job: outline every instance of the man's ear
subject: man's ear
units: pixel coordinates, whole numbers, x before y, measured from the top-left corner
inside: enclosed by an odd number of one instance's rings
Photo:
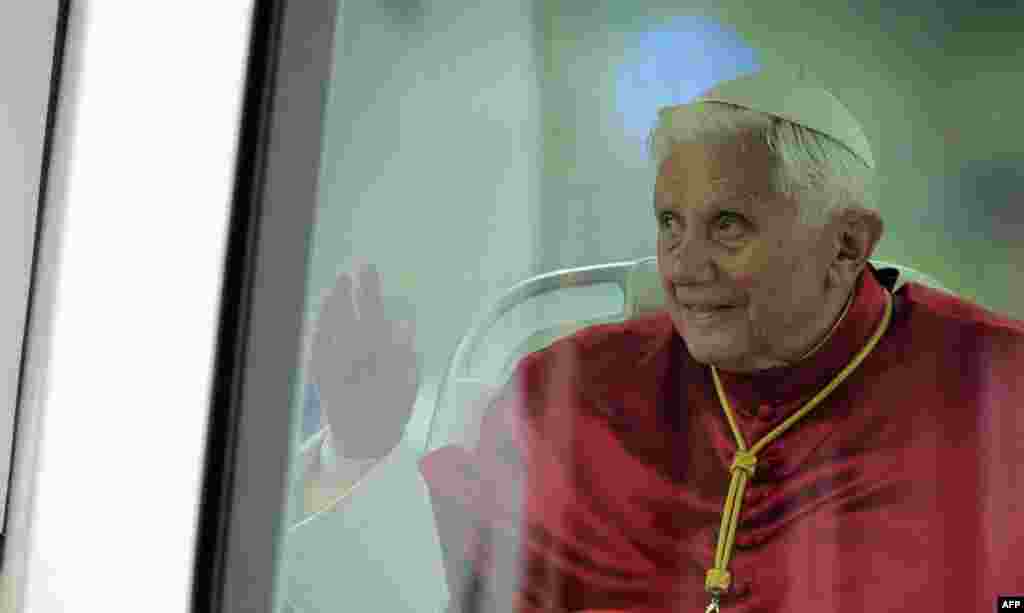
[[[855,281],[873,253],[884,231],[884,225],[880,215],[875,211],[859,207],[845,210],[839,214],[836,238],[837,242],[837,254],[833,263],[833,273],[841,280],[850,283]]]

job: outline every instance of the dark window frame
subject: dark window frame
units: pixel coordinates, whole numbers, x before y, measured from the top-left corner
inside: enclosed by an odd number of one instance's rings
[[[324,109],[331,65],[338,0],[256,0],[254,10],[231,218],[224,266],[225,272],[193,572],[192,610],[199,612],[248,613],[272,610],[287,493],[292,399],[300,383],[294,380],[299,361],[307,266],[308,238],[316,207]]]

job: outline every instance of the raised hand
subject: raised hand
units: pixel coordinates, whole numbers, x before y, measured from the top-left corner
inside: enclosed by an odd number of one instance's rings
[[[313,339],[310,369],[315,383],[319,386],[321,403],[338,452],[344,457],[352,459],[378,458],[387,454],[400,439],[413,407],[417,392],[418,378],[417,362],[413,344],[414,332],[412,321],[393,321],[384,315],[380,277],[373,265],[359,266],[354,273],[340,273],[333,289],[323,300]]]

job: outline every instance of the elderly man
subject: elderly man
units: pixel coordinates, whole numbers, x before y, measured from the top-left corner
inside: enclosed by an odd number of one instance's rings
[[[1024,326],[946,293],[910,283],[893,292],[890,279],[867,263],[884,229],[871,197],[874,159],[857,123],[830,93],[797,80],[762,73],[722,84],[692,103],[662,110],[650,143],[658,168],[653,197],[659,267],[666,299],[665,311],[625,323],[590,327],[522,360],[509,384],[490,402],[476,448],[446,447],[424,457],[419,466],[429,492],[449,577],[453,611],[609,611],[655,613],[682,611],[986,611],[999,594],[1024,593]],[[343,277],[325,307],[313,349],[313,373],[322,390],[341,475],[359,476],[393,448],[409,413],[416,386],[409,332],[381,318],[376,276],[364,271],[355,284]]]

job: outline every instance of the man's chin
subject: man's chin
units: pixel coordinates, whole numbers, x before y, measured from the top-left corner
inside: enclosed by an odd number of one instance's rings
[[[723,370],[743,370],[744,354],[736,348],[728,345],[686,341],[688,352],[696,362],[709,366],[714,366]]]

